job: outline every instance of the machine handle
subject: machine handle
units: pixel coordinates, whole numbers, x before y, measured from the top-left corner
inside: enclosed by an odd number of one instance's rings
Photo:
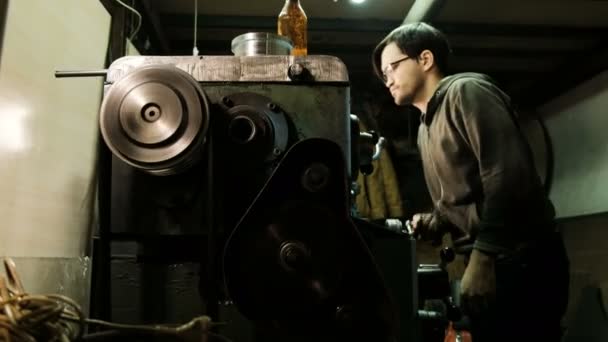
[[[381,152],[385,144],[385,139],[384,137],[380,137],[379,136],[378,141],[375,146],[374,154],[372,156],[372,161],[378,160],[380,158]]]
[[[99,77],[103,76],[104,77],[106,76],[108,71],[104,69],[105,70],[87,70],[65,71],[55,71],[55,77],[57,78],[74,77]]]

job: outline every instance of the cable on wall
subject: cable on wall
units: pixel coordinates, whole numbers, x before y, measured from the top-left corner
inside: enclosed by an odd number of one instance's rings
[[[193,50],[193,56],[198,56],[199,52],[197,46],[197,33],[198,27],[197,23],[198,15],[198,0],[194,0],[194,31]]]
[[[141,14],[135,9],[132,7],[124,3],[123,1],[119,0],[114,0],[118,3],[130,11],[135,14],[138,19],[137,24],[135,28],[131,34],[129,38],[130,41],[133,42],[133,38],[135,37],[139,30],[141,26],[142,18]]]

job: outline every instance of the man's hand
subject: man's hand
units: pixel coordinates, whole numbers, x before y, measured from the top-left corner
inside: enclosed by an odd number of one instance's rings
[[[462,278],[461,283],[461,302],[462,308],[465,314],[474,315],[479,315],[489,308],[495,300],[496,290],[496,283],[495,264],[494,257],[486,254],[478,250],[474,249],[471,254],[469,261]]]
[[[443,236],[446,232],[441,225],[438,219],[434,214],[430,213],[421,213],[413,215],[411,223],[414,236],[426,241],[431,241],[433,245],[437,245],[441,244]]]

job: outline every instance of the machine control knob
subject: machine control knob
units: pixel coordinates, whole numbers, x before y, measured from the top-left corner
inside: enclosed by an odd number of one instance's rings
[[[308,80],[312,78],[312,74],[311,73],[303,64],[299,63],[295,63],[291,65],[290,65],[288,69],[288,77],[293,81],[303,81]]]
[[[283,268],[288,271],[295,272],[300,272],[305,271],[308,267],[310,260],[311,255],[309,250],[306,245],[299,241],[285,241],[281,246],[279,252],[279,257],[280,263]]]

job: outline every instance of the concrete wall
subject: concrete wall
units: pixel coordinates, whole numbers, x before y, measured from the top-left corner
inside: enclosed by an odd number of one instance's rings
[[[606,131],[608,127],[608,70],[542,106],[538,110],[544,117],[553,145],[555,165],[551,198],[556,206],[560,228],[563,233],[571,264],[570,302],[565,321],[568,326],[567,341],[605,341],[608,337],[608,321],[605,310],[608,306],[608,228],[608,135]]]
[[[109,36],[110,16],[99,1],[65,0],[54,2],[43,0],[11,0],[3,2],[6,12],[0,55],[0,218],[0,256],[14,257],[27,289],[33,293],[59,292],[67,294],[86,305],[90,264],[88,257],[90,231],[92,226],[95,185],[95,162],[97,138],[97,115],[101,96],[103,79],[97,78],[61,79],[54,78],[55,70],[78,69],[103,69]]]
[[[608,70],[539,108],[539,112],[543,115],[552,140],[555,162],[555,169],[551,197],[556,206],[558,217],[570,217],[604,212],[608,211],[608,89]]]

